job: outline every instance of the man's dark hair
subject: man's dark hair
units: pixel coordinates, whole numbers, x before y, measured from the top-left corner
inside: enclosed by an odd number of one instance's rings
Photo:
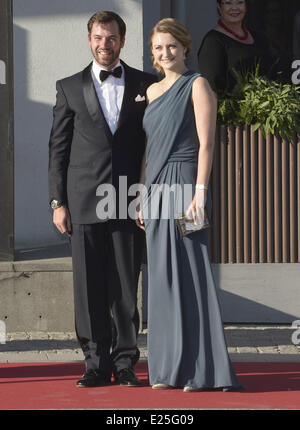
[[[121,39],[125,38],[126,30],[126,25],[122,18],[120,16],[115,13],[111,11],[99,11],[94,14],[89,20],[87,25],[89,34],[91,34],[92,28],[94,23],[105,24],[114,21],[116,21],[118,25]]]

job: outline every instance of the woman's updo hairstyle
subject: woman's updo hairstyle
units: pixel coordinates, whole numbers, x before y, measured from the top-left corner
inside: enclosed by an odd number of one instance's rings
[[[152,41],[154,34],[159,33],[167,33],[171,34],[174,38],[182,44],[186,51],[186,57],[191,51],[191,47],[192,43],[191,38],[188,32],[184,26],[177,20],[173,18],[164,18],[157,23],[150,33],[149,42],[150,49],[152,50]],[[152,63],[155,68],[159,73],[163,73],[163,69],[159,65],[155,63],[153,55],[152,58]]]

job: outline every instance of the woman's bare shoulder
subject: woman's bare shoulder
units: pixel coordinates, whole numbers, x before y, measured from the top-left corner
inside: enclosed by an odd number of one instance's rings
[[[201,94],[205,93],[210,95],[214,95],[215,94],[210,85],[207,79],[201,76],[199,76],[194,80],[193,84],[192,89],[193,94]]]
[[[205,103],[209,100],[215,104],[217,102],[217,98],[216,94],[212,89],[207,79],[201,76],[199,76],[194,80],[192,88],[192,92],[191,96],[193,103],[201,104],[202,102]]]
[[[160,96],[162,91],[161,87],[161,83],[160,82],[156,82],[152,84],[148,87],[146,94],[147,96],[147,98],[150,104],[155,98],[156,98]]]
[[[206,88],[208,86],[209,86],[208,80],[202,76],[200,74],[199,76],[195,78],[193,84],[193,88],[199,88],[197,89]]]

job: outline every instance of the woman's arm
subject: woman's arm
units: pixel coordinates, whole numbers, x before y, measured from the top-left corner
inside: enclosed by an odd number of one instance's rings
[[[144,230],[145,230],[144,223],[144,221],[141,208],[142,196],[141,194],[142,190],[143,185],[144,186],[145,182],[145,178],[146,158],[146,149],[145,151],[141,162],[140,177],[139,182],[141,190],[139,195],[138,212],[138,218],[136,219],[136,223],[138,227]],[[156,82],[148,87],[146,94],[147,103],[149,104],[150,103],[153,96],[153,88],[154,90],[156,86]]]
[[[215,136],[217,109],[217,98],[206,79],[199,77],[194,81],[192,91],[192,100],[194,108],[195,119],[198,137],[200,145],[198,156],[198,164],[195,194],[192,203],[188,209],[187,215],[193,218],[196,223],[202,223],[204,220],[204,210],[206,202],[207,190],[212,167],[214,152]]]
[[[145,177],[146,157],[146,152],[145,150],[143,157],[141,165],[140,177],[139,184],[140,191],[139,192],[138,201],[137,212],[138,218],[137,216],[136,222],[137,226],[143,230],[145,230],[144,221],[141,207],[142,205],[142,190],[145,183]]]
[[[145,175],[146,159],[146,152],[145,150],[142,160],[141,165],[140,176],[139,183],[143,185],[145,184]]]
[[[194,108],[195,118],[198,137],[200,145],[199,152],[198,163],[197,184],[203,184],[208,185],[210,175],[212,166],[215,140],[216,121],[217,111],[217,99],[206,79],[199,77],[194,82],[192,92],[192,100]]]

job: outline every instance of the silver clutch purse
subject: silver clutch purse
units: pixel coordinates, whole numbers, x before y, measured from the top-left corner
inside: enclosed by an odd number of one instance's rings
[[[198,231],[205,229],[210,227],[209,219],[205,211],[205,219],[203,223],[198,225],[195,225],[194,220],[186,217],[187,216],[183,216],[181,217],[176,219],[179,231],[181,235],[182,236],[186,236]]]

